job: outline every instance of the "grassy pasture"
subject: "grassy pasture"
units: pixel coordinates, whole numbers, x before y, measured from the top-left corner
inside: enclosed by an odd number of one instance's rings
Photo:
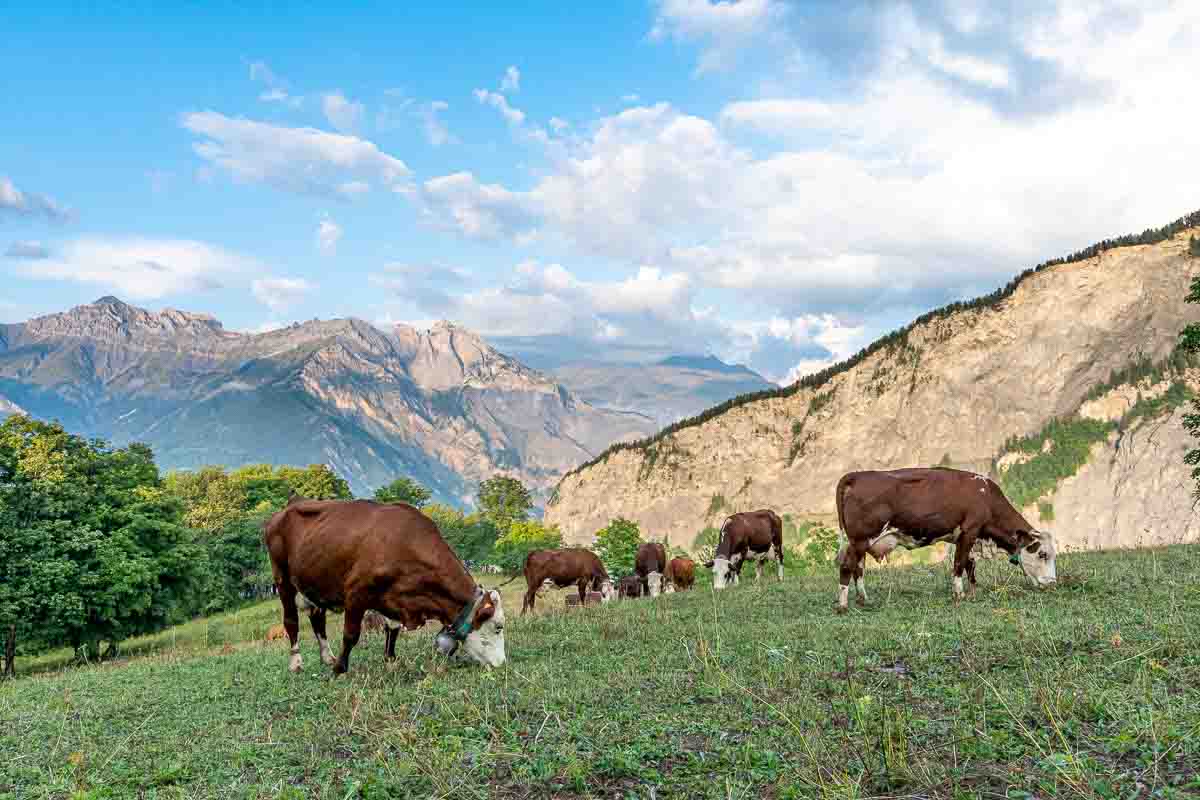
[[[111,664],[42,672],[0,684],[0,798],[207,797],[254,798],[553,798],[1200,797],[1200,546],[1063,556],[1057,589],[1036,593],[1002,558],[980,563],[978,594],[956,607],[951,600],[945,564],[869,571],[870,607],[835,617],[833,572],[743,583],[716,596],[709,589],[598,608],[563,610],[560,591],[543,601],[544,613],[519,619],[519,581],[505,590],[509,663],[497,670],[452,666],[432,653],[431,629],[402,638],[392,666],[382,658],[382,635],[367,636],[356,651],[349,675],[334,680],[320,663],[308,626],[303,624],[304,673],[288,675],[286,644],[260,640],[279,612],[271,603],[211,621],[206,646],[197,622],[138,644],[144,654]]]

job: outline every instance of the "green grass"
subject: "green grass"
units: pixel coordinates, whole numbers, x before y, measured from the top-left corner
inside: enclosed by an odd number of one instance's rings
[[[258,641],[199,650],[171,648],[126,662],[43,673],[0,684],[0,798],[353,797],[554,798],[1185,797],[1200,791],[1200,546],[1154,550],[1063,555],[1057,589],[1034,592],[1003,559],[979,562],[979,593],[957,607],[952,603],[945,566],[871,569],[866,577],[872,604],[842,617],[831,613],[836,581],[831,571],[741,585],[715,596],[705,589],[566,613],[557,599],[544,604],[553,611],[521,619],[507,595],[509,663],[496,671],[451,666],[433,654],[430,629],[402,638],[394,666],[382,659],[382,636],[366,637],[346,677],[330,678],[305,627],[303,674],[288,675],[286,645]]]

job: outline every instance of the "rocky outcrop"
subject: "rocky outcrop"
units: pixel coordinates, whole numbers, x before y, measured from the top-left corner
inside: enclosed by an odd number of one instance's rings
[[[1200,318],[1200,309],[1184,302],[1200,262],[1186,252],[1192,228],[1156,244],[1121,247],[1032,273],[1001,301],[932,316],[816,386],[741,404],[640,447],[616,450],[560,481],[546,518],[562,527],[571,542],[585,541],[616,515],[634,519],[652,537],[668,536],[673,544],[690,546],[696,534],[731,511],[767,506],[796,517],[827,517],[834,512],[834,487],[847,470],[944,464],[981,471],[990,471],[1010,437],[1033,434],[1052,419],[1077,413],[1093,389],[1138,359],[1162,360],[1172,353],[1181,327]],[[1139,530],[1142,541],[1167,541],[1196,536],[1197,521],[1182,456],[1187,439],[1174,421],[1129,431],[1131,437],[1097,447],[1096,457],[1049,499],[1055,509],[1054,529],[1067,546],[1134,543],[1127,531]]]
[[[255,335],[227,331],[212,317],[169,309],[153,313],[108,297],[64,312],[0,328],[0,414],[22,409],[37,416],[60,419],[70,430],[118,442],[143,441],[153,446],[161,465],[179,467],[256,462],[331,464],[361,495],[403,473],[429,485],[440,500],[466,502],[478,481],[500,471],[523,479],[543,498],[562,472],[616,441],[648,433],[654,425],[647,416],[595,408],[552,379],[497,351],[471,331],[443,322],[424,332],[404,325],[386,332],[357,319],[317,320]]]

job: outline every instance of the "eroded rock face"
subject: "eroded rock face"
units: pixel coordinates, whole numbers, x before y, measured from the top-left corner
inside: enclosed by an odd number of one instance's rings
[[[835,512],[834,490],[841,475],[852,470],[943,464],[988,472],[1008,437],[1033,434],[1055,417],[1077,413],[1091,390],[1142,356],[1161,361],[1173,351],[1181,328],[1200,317],[1200,309],[1183,302],[1200,261],[1185,254],[1191,230],[1160,244],[1119,248],[1085,261],[1050,268],[1029,277],[999,306],[958,312],[917,326],[903,342],[881,350],[819,388],[742,405],[642,450],[622,450],[562,481],[545,517],[561,526],[570,542],[584,542],[616,515],[636,520],[647,534],[687,547],[706,525],[718,524],[729,511],[769,507],[781,513],[826,518]],[[1103,468],[1103,452],[1050,499],[1057,511],[1053,529],[1064,547],[1135,541],[1124,533],[1137,525],[1144,541],[1169,541],[1178,536],[1195,536],[1196,517],[1181,460],[1188,439],[1173,422],[1152,439],[1148,429],[1121,446],[1111,442],[1116,466]],[[1104,399],[1088,413],[1109,414],[1128,407],[1128,400]],[[1085,513],[1087,503],[1107,505],[1104,512]]]
[[[565,470],[623,438],[645,435],[654,427],[649,417],[594,408],[551,379],[496,351],[471,331],[443,322],[424,332],[403,325],[386,332],[358,319],[316,320],[261,334],[231,333],[209,316],[172,310],[150,312],[108,297],[63,313],[0,327],[0,415],[22,409],[36,416],[59,419],[71,430],[121,443],[140,440],[151,444],[163,466],[178,467],[256,462],[331,464],[361,495],[403,473],[431,486],[439,500],[460,501],[469,497],[478,481],[500,471],[521,478],[542,497]]]

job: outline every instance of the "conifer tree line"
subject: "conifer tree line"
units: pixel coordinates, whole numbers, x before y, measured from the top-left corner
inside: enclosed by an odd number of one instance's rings
[[[69,433],[59,424],[13,414],[0,423],[0,647],[4,651],[2,675],[13,675],[15,658],[67,646],[81,661],[107,658],[117,652],[121,641],[270,596],[274,590],[272,573],[262,540],[262,525],[269,516],[284,507],[293,493],[308,499],[352,499],[349,484],[326,465],[300,467],[253,464],[233,469],[211,466],[192,471],[160,472],[150,447],[135,443],[122,448]],[[529,549],[561,546],[561,533],[532,518],[533,496],[518,480],[498,475],[481,483],[474,513],[431,502],[431,491],[406,476],[376,490],[373,499],[386,503],[405,502],[419,507],[435,521],[447,541],[470,567],[489,562],[519,570]]]

